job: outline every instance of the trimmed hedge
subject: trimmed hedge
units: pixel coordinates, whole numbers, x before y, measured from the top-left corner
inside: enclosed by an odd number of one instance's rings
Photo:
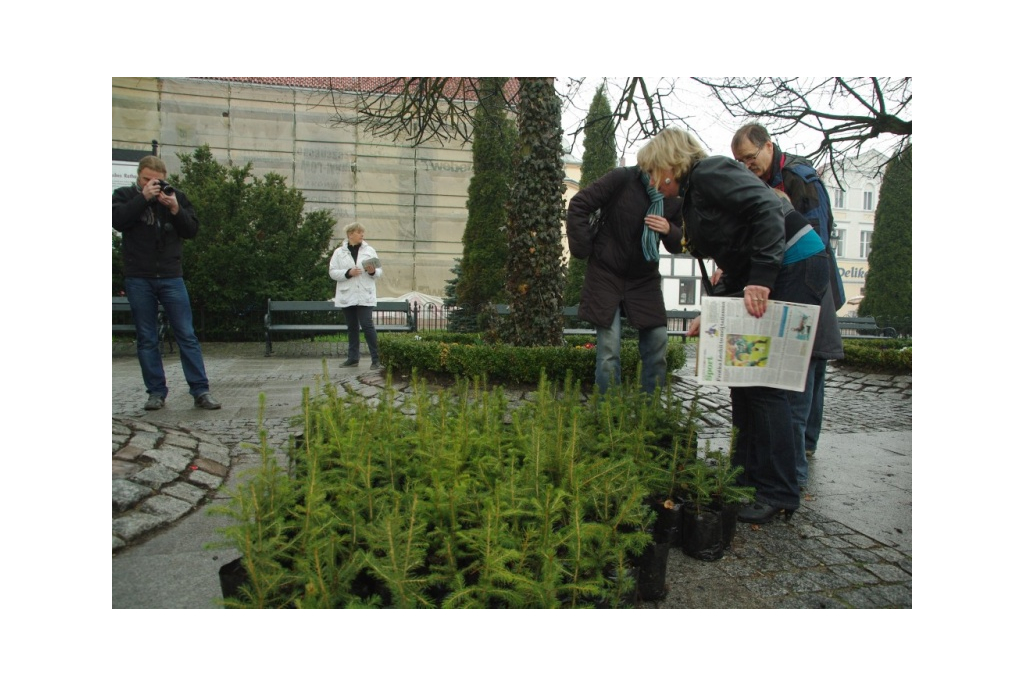
[[[480,334],[438,332],[407,335],[382,335],[378,338],[382,362],[391,369],[407,372],[414,371],[446,374],[464,378],[482,377],[491,382],[537,383],[543,372],[554,383],[561,383],[569,372],[575,379],[594,379],[596,356],[593,338],[588,336],[568,336],[563,347],[524,347],[487,343]],[[622,381],[628,383],[636,379],[640,360],[637,341],[624,340],[621,349]],[[684,343],[671,341],[668,347],[667,362],[669,371],[678,368],[686,362]]]
[[[838,362],[842,366],[855,368],[871,372],[891,374],[907,374],[912,373],[912,354],[911,339],[896,339],[887,340],[844,340],[845,359]]]

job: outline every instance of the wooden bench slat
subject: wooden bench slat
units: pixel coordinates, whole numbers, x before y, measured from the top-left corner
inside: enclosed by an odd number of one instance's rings
[[[269,298],[264,321],[266,340],[266,356],[272,355],[272,333],[277,332],[306,333],[339,333],[348,331],[343,309],[336,306],[333,300],[311,301],[276,301]],[[390,315],[397,313],[404,314],[405,323],[374,323],[374,327],[377,331],[390,332],[416,332],[418,325],[418,317],[419,307],[403,301],[393,302],[377,302],[375,311]],[[331,312],[342,319],[339,323],[276,323],[272,317],[274,313],[316,313]],[[386,316],[389,321],[397,317]]]
[[[896,330],[889,327],[883,328],[878,326],[874,317],[838,317],[839,327],[842,338],[855,339],[887,339],[896,337]]]

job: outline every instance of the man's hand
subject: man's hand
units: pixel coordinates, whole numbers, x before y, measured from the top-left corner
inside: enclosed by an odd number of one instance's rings
[[[179,206],[175,192],[169,195],[162,192],[158,192],[158,201],[165,206],[168,207],[172,215],[176,215],[179,210]]]
[[[161,194],[161,189],[157,179],[151,179],[146,185],[142,187],[142,194],[147,202],[152,201],[153,198]]]
[[[687,335],[692,337],[699,335],[700,329],[700,316],[696,316],[690,323],[687,330]]]

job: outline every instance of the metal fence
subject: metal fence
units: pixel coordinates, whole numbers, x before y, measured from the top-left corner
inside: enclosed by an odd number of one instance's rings
[[[247,311],[231,314],[220,312],[208,312],[200,308],[194,310],[194,324],[200,340],[204,342],[256,342],[265,340],[264,319],[266,303],[257,308],[252,308]],[[418,314],[418,329],[426,331],[448,330],[450,315],[453,308],[445,306],[439,307],[429,304],[420,308]],[[875,317],[880,326],[894,326],[901,337],[911,338],[912,324],[910,317],[889,318]],[[375,312],[375,322],[380,324],[395,323],[403,323],[403,314],[396,312]],[[670,330],[684,331],[689,322],[677,319],[669,319]]]

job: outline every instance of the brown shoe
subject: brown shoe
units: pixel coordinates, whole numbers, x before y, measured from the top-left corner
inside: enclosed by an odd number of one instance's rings
[[[194,406],[197,408],[201,408],[211,410],[216,410],[221,408],[221,404],[215,401],[210,393],[205,393],[195,398]]]

